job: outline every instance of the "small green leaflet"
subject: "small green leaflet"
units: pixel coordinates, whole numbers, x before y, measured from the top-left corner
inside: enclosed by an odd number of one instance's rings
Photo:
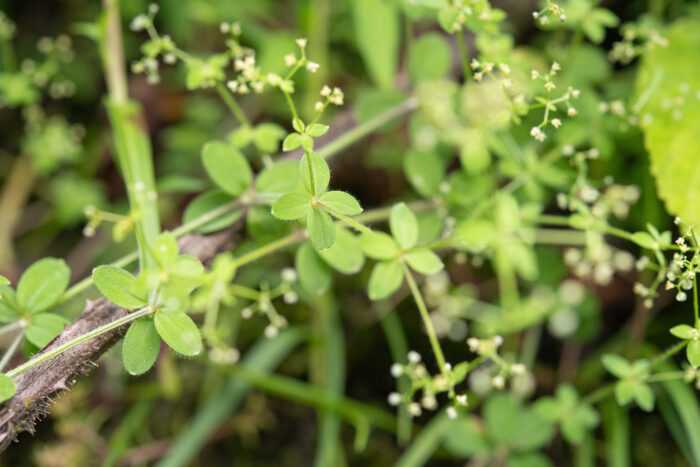
[[[357,200],[351,195],[342,191],[329,191],[320,196],[319,201],[326,206],[345,215],[352,216],[360,214],[363,210]]]
[[[365,255],[373,259],[386,260],[395,258],[399,255],[399,250],[394,239],[384,232],[363,233],[359,239],[360,246]]]
[[[310,152],[303,156],[299,164],[301,177],[303,185],[308,192],[312,195],[320,196],[327,190],[330,179],[330,170],[325,160],[317,153]]]
[[[27,326],[25,335],[27,340],[39,348],[43,348],[64,330],[64,325],[69,321],[61,316],[50,313],[41,313],[33,316],[29,325]]]
[[[66,289],[70,279],[70,270],[63,260],[52,258],[45,258],[38,261],[28,268],[20,279],[17,288],[16,300],[19,306],[23,309],[31,313],[39,313],[49,308],[56,303],[56,302]]]
[[[0,373],[0,402],[4,402],[14,396],[16,392],[16,387],[14,381],[9,377],[4,374]]]
[[[334,244],[330,248],[318,252],[323,259],[332,267],[342,273],[347,274],[353,274],[358,272],[364,264],[365,258],[360,248],[358,240],[353,234],[342,228],[336,227],[336,236]]]
[[[393,236],[401,247],[406,250],[415,246],[418,238],[418,225],[416,217],[410,209],[403,203],[399,203],[392,208],[390,215],[390,228]]]
[[[328,213],[319,209],[315,208],[308,213],[307,220],[307,228],[311,242],[316,249],[323,250],[330,248],[333,244],[335,240],[335,234],[336,232],[334,222]]]
[[[425,275],[430,275],[442,270],[444,266],[441,259],[433,252],[426,248],[419,248],[405,254],[404,257],[409,266],[414,270]]]
[[[368,295],[371,300],[381,300],[393,294],[402,284],[404,277],[402,266],[397,259],[390,261],[384,261],[377,263],[374,267],[370,276],[368,287]]]
[[[292,191],[281,196],[274,202],[271,212],[276,218],[284,220],[293,220],[301,218],[305,216],[311,208],[311,198],[309,194]]]
[[[109,265],[104,265],[96,268],[93,272],[93,279],[98,290],[110,301],[118,306],[128,309],[133,309],[142,307],[147,305],[145,298],[140,296],[137,291],[136,279],[133,275],[121,268]]]
[[[133,375],[139,375],[145,373],[152,367],[156,360],[160,349],[161,339],[155,325],[154,320],[146,317],[142,317],[133,322],[125,335],[122,347],[122,359],[125,370]]]
[[[159,335],[172,349],[181,354],[187,356],[193,356],[198,354],[202,348],[202,340],[199,330],[193,321],[185,313],[175,311],[159,310],[156,314],[154,319],[156,328]]]
[[[224,191],[233,196],[238,196],[251,184],[252,178],[252,172],[247,160],[236,148],[228,144],[219,141],[216,141],[205,144],[202,150],[202,160],[205,168],[208,174],[215,183]]]

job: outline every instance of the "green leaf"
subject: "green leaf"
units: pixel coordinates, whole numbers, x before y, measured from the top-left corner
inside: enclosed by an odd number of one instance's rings
[[[689,362],[692,366],[696,368],[700,366],[700,341],[696,340],[691,340],[688,344],[686,351],[686,355]]]
[[[44,258],[31,265],[24,273],[21,277],[17,286],[16,300],[19,306],[30,313],[37,313],[46,310],[56,303],[56,302],[66,289],[70,279],[70,270],[63,260],[52,258]]]
[[[280,142],[286,135],[286,131],[278,125],[273,123],[261,123],[254,128],[254,143],[256,148],[263,154],[272,154],[277,152]]]
[[[442,260],[432,251],[426,248],[420,248],[404,255],[404,257],[409,266],[414,270],[422,274],[429,275],[433,274],[443,269],[444,266]]]
[[[179,250],[177,241],[171,233],[167,232],[163,232],[156,237],[153,244],[153,253],[158,263],[163,267],[167,267],[174,262],[178,255]]]
[[[614,390],[615,398],[618,404],[622,405],[626,405],[634,399],[635,395],[635,387],[637,383],[630,381],[626,380],[622,380],[615,384]]]
[[[1,275],[0,276],[0,285],[8,285],[10,284],[10,280],[5,277]]]
[[[672,327],[670,330],[670,333],[675,336],[681,339],[689,339],[694,328],[688,325],[683,324]]]
[[[298,273],[300,282],[303,288],[310,293],[316,295],[320,295],[326,292],[329,288],[331,284],[331,279],[329,267],[324,263],[310,244],[306,243],[297,249],[295,257],[295,267]]]
[[[155,362],[159,353],[161,341],[153,319],[142,317],[133,322],[125,335],[122,347],[122,359],[125,370],[133,375],[140,375],[147,372],[151,368]]]
[[[396,258],[399,252],[398,248],[394,239],[386,233],[380,232],[362,234],[359,239],[359,243],[362,250],[368,257],[381,260],[387,260]]]
[[[649,233],[645,232],[636,232],[632,234],[632,240],[637,244],[643,248],[648,249],[652,249],[655,242],[653,238]]]
[[[214,210],[222,207],[230,203],[234,202],[235,198],[221,190],[214,190],[202,194],[193,199],[187,206],[183,214],[183,223],[189,223]],[[207,222],[198,227],[195,231],[201,233],[210,233],[222,230],[234,224],[242,216],[242,209],[234,209]]]
[[[638,406],[643,410],[649,412],[653,411],[654,407],[654,401],[655,399],[654,394],[650,386],[644,383],[637,383],[634,387],[634,398]]]
[[[307,220],[307,228],[311,242],[316,249],[323,250],[330,248],[333,244],[335,240],[335,226],[332,219],[328,213],[320,209],[314,208],[308,213]]]
[[[353,274],[359,272],[364,264],[365,259],[356,237],[345,229],[337,226],[335,241],[331,247],[325,250],[319,251],[320,256],[333,268],[345,274]]]
[[[0,373],[0,402],[3,402],[11,398],[15,395],[16,391],[16,387],[14,381],[9,377],[4,374]]]
[[[328,131],[329,127],[329,126],[323,124],[317,123],[315,123],[308,128],[307,133],[309,135],[313,137],[319,137],[323,135]]]
[[[142,307],[147,305],[146,299],[139,294],[137,290],[136,279],[132,274],[118,267],[109,265],[102,265],[93,270],[93,279],[98,290],[110,301],[118,306],[128,309],[133,309]]]
[[[294,117],[292,121],[292,125],[295,131],[299,133],[299,134],[303,133],[306,127],[302,120],[297,117]]]
[[[319,201],[330,208],[346,215],[352,216],[360,214],[363,210],[358,201],[351,195],[342,191],[329,191],[320,196]]]
[[[219,187],[232,196],[238,196],[249,186],[252,180],[252,172],[248,162],[239,150],[228,144],[219,141],[216,141],[205,144],[202,150],[202,160],[205,168],[209,176]]]
[[[409,64],[408,71],[413,81],[417,82],[428,79],[436,79],[444,77],[449,71],[451,63],[451,50],[449,45],[443,35],[435,33],[422,34],[418,39],[413,41],[409,50]]]
[[[9,303],[2,299],[0,299],[0,323],[8,323],[18,320],[19,316],[15,310],[11,307]]]
[[[279,197],[272,206],[271,212],[276,218],[286,220],[294,220],[305,216],[311,208],[310,202],[311,198],[308,193],[290,192]]]
[[[483,424],[473,416],[469,418],[459,418],[453,421],[451,427],[447,432],[444,442],[445,448],[454,455],[466,458],[481,454],[487,454],[491,451],[491,446],[485,433]]]
[[[436,153],[413,149],[406,154],[403,165],[405,176],[417,193],[423,196],[432,196],[438,193],[440,185],[444,178],[444,165],[441,158]]]
[[[160,336],[172,349],[181,354],[187,356],[193,356],[198,354],[202,348],[202,342],[199,330],[193,321],[185,313],[175,311],[159,310],[156,314],[154,320],[157,331]]]
[[[64,317],[50,313],[43,313],[33,316],[30,323],[26,329],[26,339],[33,344],[40,348],[44,347],[63,331],[64,325],[68,322]]]
[[[484,219],[468,219],[457,225],[454,236],[458,241],[461,247],[473,251],[479,251],[491,245],[496,237],[496,229],[492,222]]]
[[[388,88],[393,87],[396,72],[399,47],[400,28],[399,23],[399,11],[393,3],[387,1],[369,0],[352,0],[352,9],[356,40],[358,49],[372,79],[378,86]]]
[[[418,238],[418,225],[416,217],[412,211],[403,203],[398,203],[392,209],[390,215],[390,229],[394,238],[403,249],[409,249],[415,246]]]
[[[645,52],[637,78],[635,102],[639,103],[639,117],[644,136],[645,145],[650,155],[651,171],[655,178],[659,196],[665,203],[667,210],[674,215],[680,216],[684,223],[691,225],[700,221],[700,163],[700,147],[697,143],[697,136],[700,132],[700,106],[690,104],[690,95],[682,97],[686,99],[686,105],[673,104],[680,95],[678,89],[688,89],[691,94],[700,88],[700,75],[695,67],[687,65],[700,62],[700,31],[695,18],[686,18],[675,22],[663,35],[668,41],[668,47],[654,47]]]
[[[473,129],[467,129],[464,138],[466,141],[462,146],[460,150],[460,161],[464,170],[468,173],[473,174],[478,174],[487,169],[491,161],[491,157],[486,145],[485,136],[481,130]]]
[[[368,295],[371,300],[381,300],[388,297],[396,291],[401,285],[404,278],[404,274],[401,265],[396,259],[392,261],[384,261],[377,263],[374,267],[370,276],[368,287]]]
[[[278,162],[263,169],[258,175],[255,182],[255,191],[271,204],[282,194],[297,190],[300,186],[299,162],[288,160]]]
[[[603,365],[610,373],[619,378],[625,378],[631,375],[633,371],[632,366],[627,360],[617,355],[613,354],[604,354],[601,359]]]
[[[299,167],[302,181],[304,186],[309,193],[317,196],[325,192],[328,187],[330,179],[330,170],[327,163],[318,153],[310,152],[302,157]]]
[[[301,135],[301,144],[303,148],[307,151],[311,151],[313,149],[313,145],[314,143],[313,138],[309,135]]]
[[[293,150],[297,148],[302,144],[301,135],[298,133],[291,133],[285,137],[283,141],[283,151],[288,152]]]

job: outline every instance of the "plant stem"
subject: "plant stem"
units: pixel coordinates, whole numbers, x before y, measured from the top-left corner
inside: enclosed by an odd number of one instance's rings
[[[697,286],[697,278],[695,274],[693,277],[693,294],[694,316],[694,323],[696,330],[700,326],[699,311],[698,295]]]
[[[319,204],[319,206],[332,215],[337,218],[344,222],[358,231],[362,233],[368,234],[372,234],[373,232],[371,229],[359,222],[352,218],[341,213],[330,207],[323,204]]]
[[[236,118],[238,120],[239,124],[246,128],[252,128],[251,122],[247,117],[245,113],[227,88],[221,83],[217,81],[216,88],[217,92]]]
[[[152,306],[148,306],[129,314],[126,316],[97,328],[82,335],[70,340],[59,346],[47,352],[38,355],[21,365],[5,373],[7,376],[12,378],[35,366],[68,350],[94,337],[98,336],[144,316],[146,316],[153,312]]]
[[[466,46],[465,37],[462,29],[460,28],[457,32],[457,41],[460,53],[463,72],[464,82],[467,82],[471,76],[471,71],[469,63],[469,56],[468,51]]]
[[[0,372],[3,370],[14,354],[19,345],[22,341],[24,336],[24,330],[17,335],[11,344],[5,352],[0,363]]]
[[[284,248],[304,239],[306,235],[305,231],[299,230],[289,235],[274,241],[259,248],[251,251],[239,257],[234,259],[233,264],[236,268],[252,262],[271,253]]]
[[[111,100],[118,104],[122,104],[128,102],[128,92],[124,57],[121,32],[121,24],[118,0],[103,0],[106,18],[104,36],[101,46],[102,55],[105,71],[105,76],[108,90]]]
[[[436,359],[440,370],[443,376],[448,380],[448,377],[445,358],[441,348],[426,306],[424,302],[423,298],[412,274],[408,267],[402,262],[402,266],[406,280],[408,284],[414,299],[418,308]]]

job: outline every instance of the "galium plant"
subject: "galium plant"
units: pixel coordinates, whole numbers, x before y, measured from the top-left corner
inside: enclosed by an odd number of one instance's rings
[[[147,373],[157,362],[163,342],[179,356],[193,357],[269,393],[318,408],[323,432],[316,462],[322,466],[342,444],[336,423],[343,417],[356,428],[355,450],[364,450],[372,427],[396,432],[399,443],[409,443],[399,465],[421,465],[441,447],[452,458],[511,465],[553,465],[543,450],[554,442],[557,429],[578,459],[594,464],[599,424],[613,449],[629,457],[619,419],[628,417],[631,404],[651,413],[660,394],[667,401],[663,412],[688,462],[700,462],[693,436],[700,431],[700,419],[678,418],[681,410],[700,414],[693,388],[700,362],[700,324],[696,274],[700,271],[699,200],[693,139],[699,118],[691,104],[700,92],[698,75],[684,66],[688,56],[699,57],[698,11],[670,25],[646,17],[623,26],[609,54],[597,47],[619,23],[618,15],[588,0],[542,1],[531,16],[552,40],[541,51],[515,45],[504,24],[507,14],[484,0],[393,2],[351,1],[358,53],[374,86],[368,118],[329,143],[330,112],[345,104],[345,93],[331,81],[315,88],[310,111],[299,112],[297,99],[302,75],[321,74],[326,63],[315,62],[308,39],[295,39],[295,52],[282,56],[285,74],[264,69],[238,21],[219,24],[224,50],[204,57],[188,51],[156,28],[158,5],[132,19],[130,29],[147,37],[130,69],[154,86],[169,77],[165,65],[184,68],[184,87],[195,94],[215,91],[237,124],[225,135],[201,146],[201,164],[213,188],[196,196],[185,209],[181,227],[162,231],[150,138],[138,122],[142,107],[128,97],[117,4],[106,1],[105,18],[95,28],[110,93],[106,102],[118,162],[130,203],[126,215],[87,206],[85,235],[96,235],[104,222],[114,222],[113,241],[136,240],[137,253],[95,268],[92,275],[69,288],[70,271],[63,261],[46,257],[28,268],[15,287],[3,276],[0,292],[0,333],[17,333],[0,363],[4,370],[24,338],[29,359],[0,376],[0,397],[13,403],[17,378],[95,337],[128,326],[122,345],[122,367],[133,376]],[[394,362],[387,368],[397,387],[384,395],[397,416],[343,396],[343,332],[331,298],[334,282],[338,294],[351,290],[357,275],[366,294],[353,302],[344,296],[342,314],[361,301],[378,311]],[[408,189],[382,206],[363,209],[357,197],[341,186],[328,158],[371,133],[398,131],[386,125],[411,112],[409,124],[402,129],[401,160],[387,169],[404,175]],[[642,336],[649,321],[671,293],[689,318],[668,328],[675,341],[661,352],[651,343],[624,347],[624,333],[611,337],[604,351],[581,357],[582,347],[597,335],[601,319],[594,292],[621,280],[632,276],[638,303],[633,326]],[[324,343],[308,345],[325,376],[307,384],[255,367],[261,348],[289,352],[302,333],[290,308],[311,307],[311,326]],[[129,312],[80,336],[50,344],[68,321],[52,310],[93,286],[113,305]],[[659,196],[675,220],[632,218],[630,231],[616,226],[634,214],[638,202],[660,203],[623,170],[612,171],[631,146],[633,152],[648,150]],[[217,235],[242,228],[248,238],[233,250],[196,257],[181,251],[177,238],[192,232]],[[286,125],[250,118],[243,103],[254,95],[278,96],[287,107]],[[405,21],[409,96],[395,90],[400,21]],[[541,382],[550,346],[543,333],[563,347],[558,377]],[[609,60],[636,67],[636,85],[615,86]],[[420,322],[422,335],[406,344],[405,321],[394,309],[405,306]],[[413,20],[430,21],[443,29],[414,38]],[[245,328],[261,340],[247,352],[238,336]],[[461,81],[452,72],[450,40],[459,51]],[[188,456],[176,448],[171,455],[181,463]],[[681,370],[669,362],[684,352]],[[6,20],[0,17],[0,33],[9,34]],[[474,36],[474,49],[468,48],[465,35]],[[414,437],[413,422],[424,425]],[[138,259],[138,271],[126,269]],[[430,349],[423,355],[409,347]]]

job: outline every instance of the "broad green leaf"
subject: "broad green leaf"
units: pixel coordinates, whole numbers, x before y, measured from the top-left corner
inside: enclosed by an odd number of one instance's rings
[[[399,40],[400,32],[398,8],[391,2],[382,0],[352,0],[352,7],[355,35],[359,51],[372,79],[378,86],[388,88],[393,86],[396,72],[399,47]]]
[[[4,374],[0,373],[0,402],[3,402],[11,398],[15,395],[16,391],[16,387],[14,381],[9,377]]]
[[[368,257],[381,260],[387,260],[396,258],[399,252],[396,242],[391,236],[383,232],[363,233],[359,239],[359,243],[362,250]]]
[[[159,310],[156,314],[154,320],[157,331],[160,336],[172,349],[181,354],[187,356],[193,356],[198,354],[202,348],[202,339],[198,328],[188,315],[182,312],[178,312],[163,310]]]
[[[219,141],[216,141],[205,144],[202,150],[202,160],[205,168],[209,176],[219,187],[232,196],[238,196],[249,186],[252,180],[252,172],[248,162],[239,150],[228,144]]]
[[[363,210],[358,201],[351,195],[342,191],[329,191],[320,196],[319,201],[325,205],[343,214],[351,216],[360,214]]]
[[[670,333],[675,336],[681,339],[689,339],[692,331],[695,329],[689,325],[681,324],[674,327],[670,329]]]
[[[323,124],[317,123],[315,123],[309,127],[307,132],[310,136],[315,137],[319,137],[323,135],[329,130],[329,126]]]
[[[304,186],[309,193],[317,196],[325,192],[328,187],[330,179],[330,170],[327,163],[318,153],[310,152],[302,157],[299,167],[302,181]]]
[[[491,446],[485,432],[483,423],[475,417],[459,418],[452,422],[452,426],[448,431],[444,443],[445,448],[454,455],[466,458],[481,454],[487,454],[491,451]]]
[[[649,412],[653,411],[655,398],[654,394],[650,386],[644,383],[637,383],[634,387],[634,398],[638,406],[645,411]]]
[[[696,368],[700,366],[700,341],[696,340],[691,340],[688,344],[686,350],[686,354],[689,362],[692,366]]]
[[[235,198],[221,190],[214,190],[202,194],[193,199],[187,206],[183,214],[183,223],[188,223],[196,220],[205,215],[209,214],[213,211],[223,207],[230,203],[234,202]],[[234,224],[242,216],[242,209],[238,208],[218,216],[198,227],[195,231],[201,233],[210,233],[222,230]]]
[[[31,313],[37,313],[52,307],[67,288],[70,278],[70,270],[63,260],[52,258],[44,258],[31,265],[24,273],[21,277],[17,286],[16,299],[19,306],[23,309]]]
[[[0,285],[8,285],[10,284],[10,280],[5,277],[1,275],[0,276]]]
[[[700,30],[695,19],[681,19],[662,34],[668,41],[668,47],[654,47],[645,52],[637,79],[636,88],[637,96],[634,100],[639,108],[640,123],[644,133],[645,145],[650,155],[651,171],[655,177],[659,196],[664,202],[669,212],[680,217],[686,225],[700,222],[700,148],[696,139],[700,133],[700,107],[693,96],[700,87],[700,74],[695,66],[688,65],[700,63]],[[678,103],[677,98],[684,98],[684,104]],[[683,95],[683,89],[690,91],[687,95]]]
[[[448,73],[451,63],[451,48],[443,35],[435,33],[427,33],[412,42],[410,49],[408,71],[413,81],[416,82],[428,79],[436,79],[441,78]]]
[[[492,222],[484,219],[468,219],[458,224],[455,230],[454,236],[458,241],[460,246],[469,250],[475,251],[479,251],[491,245],[496,238],[496,229]]]
[[[633,371],[630,363],[625,359],[617,355],[613,354],[604,354],[601,359],[603,365],[610,373],[619,378],[625,378],[631,375]]]
[[[323,250],[330,248],[333,244],[335,240],[335,226],[332,219],[328,213],[318,208],[314,208],[308,213],[307,220],[307,228],[311,242],[316,249]]]
[[[305,216],[311,208],[311,198],[308,193],[302,193],[293,191],[285,194],[279,197],[272,206],[271,212],[276,218],[284,220],[294,220]]]
[[[415,214],[403,203],[398,203],[392,209],[390,215],[390,229],[394,238],[403,249],[409,249],[415,246],[418,238],[418,224]]]
[[[460,160],[462,167],[467,173],[474,174],[478,174],[487,169],[491,161],[491,157],[486,145],[485,136],[481,130],[469,129],[465,131],[465,141],[460,150]]]
[[[33,316],[30,323],[26,329],[26,339],[37,347],[43,348],[64,330],[64,325],[68,322],[64,317],[50,313],[43,313]]]
[[[648,249],[652,249],[655,242],[653,238],[649,233],[645,232],[636,232],[632,234],[632,240],[637,244],[643,248]]]
[[[286,152],[292,151],[300,146],[302,142],[301,139],[301,135],[298,133],[290,133],[283,141],[283,151]]]
[[[160,350],[161,340],[157,330],[153,319],[142,317],[133,322],[125,335],[122,347],[122,359],[125,370],[133,375],[139,375],[145,373],[152,367],[156,360]]]
[[[132,274],[118,267],[109,265],[102,265],[93,270],[93,279],[98,290],[110,301],[120,307],[130,309],[140,308],[147,305],[146,299],[139,294],[137,290],[136,279]]]
[[[404,274],[400,263],[396,260],[390,261],[383,261],[376,264],[371,273],[368,286],[368,295],[371,300],[381,300],[387,298],[397,290],[401,285],[404,278]]]
[[[9,323],[19,319],[19,316],[15,310],[4,300],[0,298],[0,323]]]
[[[429,275],[433,274],[443,269],[444,266],[442,260],[432,251],[426,248],[419,248],[421,249],[414,250],[404,255],[405,260],[412,269],[422,274]]]
[[[416,191],[423,196],[432,196],[438,193],[440,185],[444,178],[444,165],[440,157],[436,153],[413,149],[407,153],[403,164],[404,172],[407,179]]]
[[[353,274],[358,272],[364,264],[365,259],[356,237],[345,229],[338,227],[336,229],[336,237],[333,246],[325,250],[319,251],[320,256],[333,268],[345,274]]]
[[[287,160],[278,162],[262,170],[256,178],[255,185],[256,194],[264,196],[271,204],[282,194],[297,190],[300,186],[299,162]]]
[[[164,267],[168,267],[177,258],[179,249],[176,238],[171,233],[167,232],[163,232],[156,237],[153,246],[153,253],[158,263]]]
[[[295,257],[295,267],[298,273],[300,282],[303,288],[310,293],[316,295],[320,295],[326,292],[329,288],[331,284],[331,279],[329,267],[324,263],[310,244],[306,243],[297,249]]]
[[[615,384],[614,390],[615,398],[618,404],[625,405],[629,403],[634,399],[635,395],[635,387],[638,383],[626,380],[622,380]]]
[[[259,151],[264,154],[272,154],[277,152],[280,142],[286,136],[286,131],[278,125],[273,123],[261,123],[254,128],[254,144]]]
[[[169,267],[169,271],[171,275],[181,278],[187,278],[193,287],[197,285],[195,280],[201,278],[205,271],[203,265],[196,257],[189,255],[179,255]]]

